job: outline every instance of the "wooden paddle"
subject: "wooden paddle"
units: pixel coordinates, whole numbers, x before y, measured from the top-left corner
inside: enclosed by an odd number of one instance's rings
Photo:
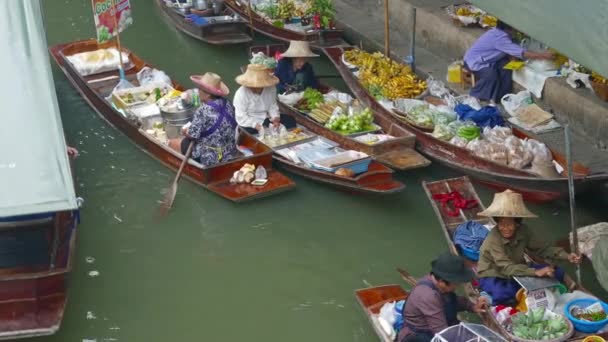
[[[178,182],[189,159],[192,153],[193,148],[195,140],[192,140],[189,145],[186,153],[175,178],[173,182],[166,192],[163,200],[160,207],[160,212],[161,216],[165,216],[171,208],[175,198],[177,190]]]

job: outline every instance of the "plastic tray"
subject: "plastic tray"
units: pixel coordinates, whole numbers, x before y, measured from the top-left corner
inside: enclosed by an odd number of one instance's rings
[[[340,168],[347,168],[352,170],[356,174],[362,173],[367,171],[370,163],[371,163],[371,158],[367,154],[360,152],[350,150],[348,151],[340,152],[333,156],[313,161],[313,166],[319,169],[331,172],[334,172]]]

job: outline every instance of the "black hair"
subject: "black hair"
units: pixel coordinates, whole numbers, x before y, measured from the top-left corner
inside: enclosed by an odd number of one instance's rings
[[[500,20],[497,20],[496,28],[499,29],[503,31],[507,30],[511,28],[509,25],[504,22]]]

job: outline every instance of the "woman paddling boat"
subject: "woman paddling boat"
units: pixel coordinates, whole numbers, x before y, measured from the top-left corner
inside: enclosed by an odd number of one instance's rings
[[[545,264],[528,264],[523,256],[526,252],[540,258],[551,260],[567,260],[572,263],[580,263],[582,257],[573,253],[567,253],[563,248],[551,246],[536,234],[522,222],[524,218],[536,218],[537,216],[528,210],[523,201],[522,195],[510,190],[495,194],[492,204],[485,210],[479,213],[480,216],[493,217],[498,226],[490,232],[480,248],[480,258],[478,264],[479,287],[491,296],[494,304],[509,304],[513,301],[520,286],[512,277],[517,276],[540,277],[554,277],[561,281],[564,281],[564,271],[560,268]]]
[[[210,166],[234,158],[237,154],[236,138],[237,134],[237,125],[234,115],[234,109],[230,102],[225,98],[229,93],[229,89],[222,81],[219,75],[208,72],[203,75],[194,75],[190,77],[192,81],[198,88],[198,94],[201,103],[194,115],[192,123],[189,127],[185,126],[183,130],[185,137],[171,140],[170,146],[184,155],[193,140],[195,144],[192,153],[192,158],[204,166]]]

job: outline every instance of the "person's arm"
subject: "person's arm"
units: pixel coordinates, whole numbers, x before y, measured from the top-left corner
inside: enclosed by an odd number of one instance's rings
[[[488,243],[487,247],[485,248],[482,245],[482,249],[487,249],[487,253],[492,257],[494,265],[497,267],[498,271],[504,275],[509,277],[516,276],[536,276],[535,269],[529,267],[525,264],[517,264],[512,261],[505,251],[501,241],[497,240],[495,241],[490,241],[493,243]]]
[[[527,238],[527,242],[526,249],[536,256],[546,259],[557,260],[559,259],[564,260],[568,260],[569,255],[563,248],[550,246],[547,242],[540,238],[530,229],[526,227],[522,227],[525,231]]]
[[[269,91],[270,93],[266,99],[268,101],[269,101],[268,113],[270,117],[271,121],[275,119],[280,117],[279,106],[278,108],[277,97],[277,92],[275,87],[271,87]]]
[[[546,59],[550,60],[554,58],[554,54],[552,52],[548,51],[539,53],[540,52],[524,51],[523,53],[523,57],[527,59]]]
[[[494,43],[494,48],[504,53],[517,58],[524,58],[527,51],[523,48],[517,44],[512,41],[508,34],[504,33],[499,33]]]
[[[195,140],[200,139],[201,134],[204,130],[205,124],[205,119],[206,115],[204,115],[202,107],[200,107],[195,113],[191,124],[186,133],[187,136]]]
[[[445,314],[443,301],[440,295],[431,289],[425,286],[424,289],[419,289],[419,295],[423,295],[425,299],[428,298],[428,300],[420,301],[419,306],[419,310],[424,317],[428,328],[431,332],[436,333],[441,331],[448,327],[448,323]]]
[[[259,124],[261,124],[257,119],[249,115],[247,110],[249,104],[247,99],[242,91],[242,87],[238,89],[233,99],[233,104],[235,111],[235,119],[239,126],[255,128]]]

